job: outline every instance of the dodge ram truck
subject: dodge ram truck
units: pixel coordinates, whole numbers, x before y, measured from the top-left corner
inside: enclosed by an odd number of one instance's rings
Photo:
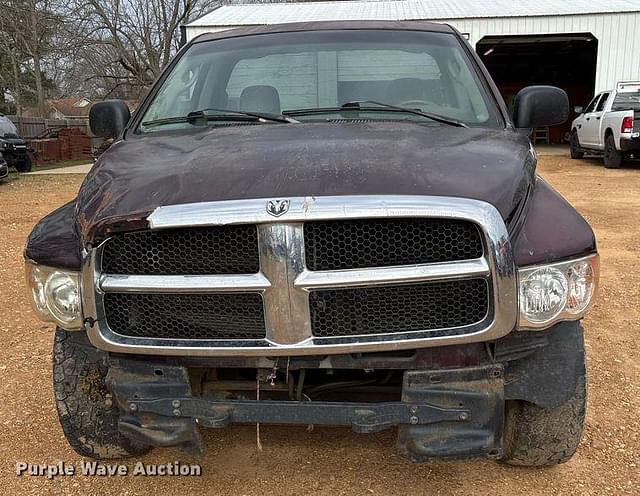
[[[43,218],[30,233],[25,250],[27,285],[36,315],[56,324],[53,348],[53,386],[59,419],[68,442],[79,454],[100,459],[142,455],[154,447],[176,446],[194,454],[204,451],[200,430],[237,423],[262,425],[279,424],[347,426],[361,434],[395,428],[399,452],[416,463],[486,457],[514,465],[543,466],[564,462],[573,455],[581,438],[586,406],[585,353],[581,321],[593,301],[599,270],[594,232],[580,215],[536,173],[536,154],[527,136],[530,128],[555,125],[568,119],[567,94],[549,85],[522,88],[509,112],[483,64],[462,36],[450,26],[424,22],[341,21],[250,27],[203,35],[184,45],[131,117],[123,101],[102,101],[91,108],[90,123],[95,135],[116,139],[85,178],[75,199]]]
[[[640,82],[619,82],[615,90],[603,91],[595,96],[586,108],[578,107],[574,109],[579,115],[572,123],[570,141],[571,158],[582,159],[585,153],[602,153],[605,167],[610,168],[619,168],[626,157],[633,155],[640,158]]]

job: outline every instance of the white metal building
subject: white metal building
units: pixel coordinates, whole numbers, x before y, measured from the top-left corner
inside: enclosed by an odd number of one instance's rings
[[[321,20],[429,20],[451,24],[467,36],[470,42],[478,51],[503,90],[532,83],[532,81],[506,80],[499,73],[504,63],[497,61],[492,69],[493,58],[499,58],[500,53],[512,63],[514,55],[528,54],[522,62],[523,67],[531,67],[531,63],[543,64],[558,51],[567,51],[565,59],[555,61],[555,69],[543,66],[545,77],[554,77],[554,71],[560,70],[584,52],[593,51],[593,56],[585,58],[580,64],[594,66],[585,68],[584,74],[590,74],[588,87],[584,91],[574,90],[575,100],[586,99],[589,93],[613,87],[619,80],[640,80],[640,0],[384,0],[380,1],[349,1],[259,4],[222,6],[185,26],[184,31],[187,40],[203,33],[243,26]],[[558,74],[560,81],[546,81],[560,85],[583,78],[583,71],[571,74]],[[502,68],[504,76],[513,71]]]

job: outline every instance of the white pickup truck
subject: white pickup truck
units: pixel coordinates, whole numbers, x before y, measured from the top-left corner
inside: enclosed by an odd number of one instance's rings
[[[572,123],[572,129],[570,141],[571,158],[578,159],[582,158],[585,153],[603,153],[605,168],[619,168],[625,157],[632,154],[636,157],[640,156],[640,82],[619,82],[614,90],[603,91],[595,96],[586,108],[575,107],[576,113],[580,114]]]

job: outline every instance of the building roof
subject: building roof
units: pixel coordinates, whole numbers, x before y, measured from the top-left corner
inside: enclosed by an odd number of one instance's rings
[[[186,26],[234,26],[316,21],[347,20],[447,20],[451,19],[550,16],[623,12],[640,12],[640,0],[446,0],[375,0],[371,1],[347,1],[278,3],[222,6],[191,22]]]

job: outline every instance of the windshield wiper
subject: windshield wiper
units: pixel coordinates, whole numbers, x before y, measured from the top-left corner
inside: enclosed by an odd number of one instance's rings
[[[350,111],[386,111],[406,113],[422,116],[437,122],[451,126],[468,128],[468,126],[463,122],[437,114],[426,112],[416,109],[407,108],[370,100],[364,100],[362,101],[353,101],[347,102],[338,107],[315,108],[287,110],[282,113],[285,115],[300,115],[318,113],[324,113]],[[375,105],[378,107],[371,107],[363,106],[363,104],[370,105]]]
[[[224,109],[209,108],[190,112],[185,116],[168,117],[142,122],[143,126],[151,127],[179,123],[187,123],[195,125],[203,121],[221,121],[244,122],[268,122],[291,123],[298,123],[299,121],[287,116],[267,113],[238,111],[229,109]]]

